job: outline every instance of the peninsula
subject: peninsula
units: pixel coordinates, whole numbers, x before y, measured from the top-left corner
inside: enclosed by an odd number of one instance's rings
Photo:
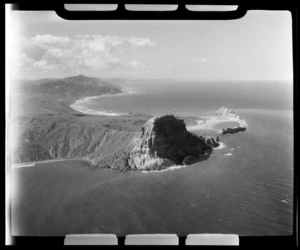
[[[241,117],[237,115],[234,111],[225,107],[222,107],[216,111],[213,115],[205,116],[201,117],[201,119],[196,120],[196,124],[190,125],[186,128],[190,131],[213,130],[220,134],[231,134],[239,132],[244,131],[246,130],[248,125],[247,124],[245,120],[241,119]],[[221,127],[223,128],[218,128]]]
[[[238,124],[237,129],[245,128],[247,124],[231,110],[224,108],[219,109],[214,116],[197,121],[197,125],[186,126],[186,122],[192,118],[176,117],[172,115],[165,115],[158,117],[146,114],[105,115],[105,113],[94,115],[77,111],[71,108],[73,103],[79,99],[107,94],[121,94],[124,90],[117,85],[95,78],[79,75],[60,79],[45,79],[22,83],[18,93],[22,104],[14,123],[17,136],[17,140],[15,145],[13,163],[17,164],[51,160],[76,159],[87,160],[93,168],[101,167],[121,171],[150,170],[161,170],[173,166],[183,165],[189,157],[207,158],[215,147],[220,145],[218,136],[210,136],[196,135],[193,130],[208,128],[220,123],[230,121]],[[232,127],[222,130],[222,134],[231,133],[231,129],[236,129]]]

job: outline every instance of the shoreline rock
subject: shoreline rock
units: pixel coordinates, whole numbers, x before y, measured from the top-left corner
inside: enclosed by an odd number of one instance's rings
[[[241,132],[246,130],[246,127],[238,127],[234,128],[230,128],[222,129],[222,132],[220,133],[225,134],[231,134]]]
[[[243,120],[242,120],[240,116],[239,116],[232,110],[225,107],[221,107],[220,109],[216,111],[216,115],[221,116],[226,116],[230,118],[231,118],[232,121],[234,121],[238,122],[239,125],[235,127],[231,128],[224,128],[219,131],[219,133],[224,134],[231,134],[241,132],[246,130],[247,128],[247,123]]]

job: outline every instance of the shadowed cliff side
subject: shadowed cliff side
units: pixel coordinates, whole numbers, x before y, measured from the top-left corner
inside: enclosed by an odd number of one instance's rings
[[[218,140],[211,137],[202,137],[187,131],[184,121],[175,117],[172,114],[159,117],[155,117],[148,120],[143,127],[139,137],[134,138],[131,144],[135,145],[132,151],[128,153],[119,154],[105,164],[104,167],[118,169],[121,167],[122,171],[131,170],[159,170],[176,165],[183,165],[186,158],[192,156],[205,155],[209,155],[213,147],[219,146]]]

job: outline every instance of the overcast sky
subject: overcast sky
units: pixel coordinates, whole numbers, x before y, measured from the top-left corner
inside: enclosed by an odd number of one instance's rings
[[[54,77],[62,77],[81,74],[105,78],[110,77],[120,77],[137,79],[166,78],[200,80],[292,80],[292,25],[290,12],[266,11],[249,11],[243,19],[224,21],[93,21],[67,21],[57,16],[55,12],[25,12],[15,11],[13,16],[18,28],[14,27],[14,38],[11,42],[15,54],[11,56],[14,68],[18,68],[18,77],[32,79]]]

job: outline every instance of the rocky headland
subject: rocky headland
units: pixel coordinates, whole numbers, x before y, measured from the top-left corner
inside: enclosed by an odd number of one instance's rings
[[[234,111],[225,107],[221,107],[220,109],[216,111],[216,115],[224,117],[226,117],[228,120],[237,122],[238,124],[238,125],[234,127],[222,128],[219,132],[222,134],[231,134],[241,132],[246,130],[247,129],[247,125],[245,121],[241,119],[241,117],[237,115]]]
[[[218,138],[198,136],[198,135],[188,132],[183,120],[172,115],[166,115],[159,117],[154,117],[148,120],[142,128],[139,136],[133,139],[132,143],[134,147],[130,153],[119,154],[103,166],[106,167],[116,169],[121,165],[122,170],[161,170],[171,166],[184,165],[184,160],[188,157],[210,154],[213,148],[219,146]]]
[[[165,169],[171,166],[177,166],[184,165],[187,159],[193,158],[192,162],[207,158],[214,148],[220,145],[219,136],[204,136],[193,133],[188,127],[192,126],[202,128],[207,128],[219,122],[230,121],[236,121],[240,126],[222,129],[222,134],[239,132],[246,129],[247,124],[231,110],[223,107],[217,111],[214,117],[204,118],[190,117],[180,118],[173,115],[167,115],[156,117],[144,114],[127,114],[118,116],[92,115],[76,111],[70,107],[73,102],[81,98],[106,94],[118,94],[123,92],[117,85],[98,79],[80,75],[61,79],[45,79],[23,83],[20,93],[19,113],[12,129],[16,132],[17,138],[13,152],[13,163],[24,163],[50,160],[73,159],[79,159],[88,161],[92,167],[98,167],[107,168],[124,172],[129,171],[144,170],[148,171]]]

